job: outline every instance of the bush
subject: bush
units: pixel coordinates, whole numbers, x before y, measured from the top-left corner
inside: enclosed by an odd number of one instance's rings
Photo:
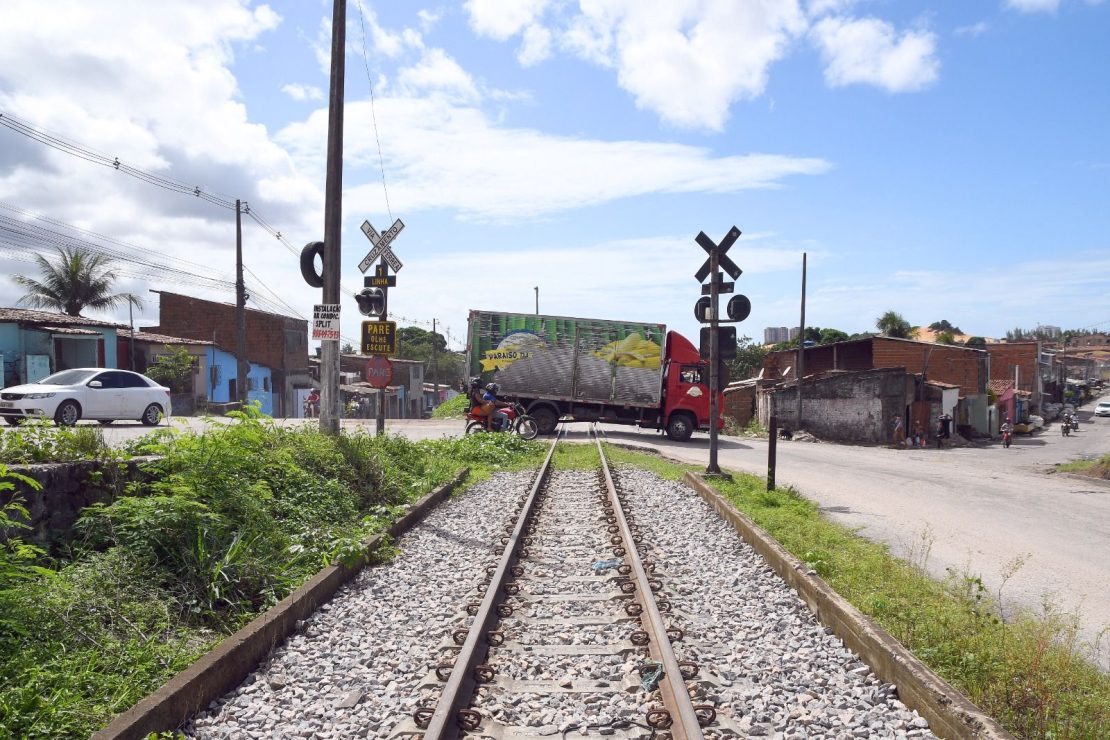
[[[469,406],[468,397],[466,394],[459,394],[436,407],[432,413],[433,418],[463,418]]]

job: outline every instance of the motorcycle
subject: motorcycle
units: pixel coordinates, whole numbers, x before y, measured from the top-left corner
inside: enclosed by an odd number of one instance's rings
[[[1002,441],[1005,448],[1009,448],[1011,446],[1012,438],[1012,431],[1006,430],[1002,430]]]
[[[487,417],[473,414],[471,410],[467,411],[466,416],[467,424],[465,430],[466,434],[483,433],[487,431],[513,431],[525,440],[532,440],[538,435],[539,429],[536,420],[526,413],[524,407],[518,402],[513,402],[510,406],[497,409],[506,416],[505,428],[489,428],[496,422]]]
[[[1078,431],[1079,427],[1079,420],[1077,414],[1073,414],[1071,418],[1071,426],[1073,430]]]
[[[1070,420],[1066,419],[1061,423],[1061,431],[1063,436],[1069,436],[1071,429],[1071,424]]]

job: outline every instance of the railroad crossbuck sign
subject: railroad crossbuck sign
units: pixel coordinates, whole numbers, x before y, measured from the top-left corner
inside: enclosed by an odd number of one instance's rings
[[[703,232],[699,232],[695,240],[707,254],[712,254],[715,250],[718,254],[719,267],[731,276],[733,280],[738,279],[742,271],[726,254],[742,233],[737,227],[733,226],[723,239],[719,245],[713,243],[712,239]],[[699,283],[705,281],[711,270],[711,261],[708,257],[694,276]]]
[[[404,224],[400,219],[396,219],[393,225],[383,233],[379,234],[369,221],[364,221],[360,228],[373,245],[373,249],[368,253],[358,265],[360,272],[365,273],[376,260],[382,257],[394,272],[399,272],[403,265],[390,248],[391,243],[404,228]]]

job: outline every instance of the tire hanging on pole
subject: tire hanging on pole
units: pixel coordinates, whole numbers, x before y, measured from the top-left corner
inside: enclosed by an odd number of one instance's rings
[[[316,272],[315,261],[317,254],[323,261],[324,242],[319,241],[306,244],[301,253],[300,258],[300,268],[302,276],[307,284],[314,288],[322,288],[324,284],[322,275]]]

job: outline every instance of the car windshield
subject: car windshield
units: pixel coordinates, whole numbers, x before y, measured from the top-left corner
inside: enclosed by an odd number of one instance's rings
[[[72,385],[82,383],[86,381],[98,371],[96,370],[66,370],[51,375],[38,381],[39,384],[48,385]]]

